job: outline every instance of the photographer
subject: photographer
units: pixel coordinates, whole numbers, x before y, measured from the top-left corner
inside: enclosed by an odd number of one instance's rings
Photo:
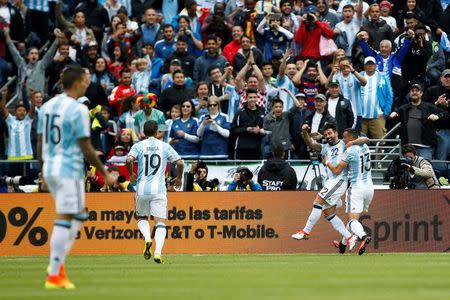
[[[186,191],[192,191],[196,192],[205,191],[218,191],[219,186],[219,182],[217,177],[210,181],[207,180],[208,173],[208,169],[206,163],[202,161],[197,162],[193,162],[191,166],[191,170],[187,173]]]
[[[130,181],[126,181],[126,177],[120,174],[118,167],[113,166],[109,166],[111,167],[108,167],[108,172],[113,176],[114,180],[112,184],[105,184],[101,190],[99,191],[104,192],[126,192],[131,191],[133,193],[134,189],[132,185],[130,185]]]
[[[188,16],[180,16],[178,20],[178,33],[175,38],[176,41],[181,37],[186,40],[187,40],[188,46],[187,52],[189,55],[198,56],[202,54],[203,46],[201,36],[199,33],[193,32],[190,29],[190,21]]]
[[[403,166],[407,169],[410,174],[410,188],[421,189],[440,189],[440,184],[434,172],[432,165],[430,161],[420,156],[416,156],[416,151],[414,146],[410,144],[405,144],[402,149],[402,153],[405,158],[406,162],[401,164]]]
[[[282,19],[282,15],[278,13],[270,14],[265,17],[258,26],[257,30],[264,38],[264,52],[265,60],[269,62],[272,58],[273,51],[278,50],[285,52],[288,45],[294,36],[293,34],[281,26]],[[266,27],[267,22],[269,26]]]
[[[262,188],[260,184],[256,182],[252,181],[253,175],[253,173],[246,167],[238,167],[234,176],[234,178],[233,182],[229,185],[227,190],[230,191],[262,191]]]

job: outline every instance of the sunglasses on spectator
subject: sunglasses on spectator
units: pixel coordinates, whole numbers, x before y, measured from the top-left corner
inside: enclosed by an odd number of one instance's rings
[[[212,104],[208,104],[208,107],[215,107],[219,105],[215,103],[214,103]]]
[[[191,105],[182,105],[183,108],[191,108]]]

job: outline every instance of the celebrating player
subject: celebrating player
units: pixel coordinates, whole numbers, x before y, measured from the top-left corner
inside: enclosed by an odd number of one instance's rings
[[[366,144],[360,145],[355,144],[355,141],[358,137],[357,131],[353,129],[346,129],[343,134],[343,139],[347,146],[347,148],[338,164],[334,161],[326,161],[326,166],[336,175],[348,173],[350,186],[347,191],[346,200],[346,212],[348,215],[349,221],[347,225],[347,229],[359,237],[361,243],[358,249],[358,254],[361,255],[365,252],[367,244],[371,242],[371,237],[365,232],[363,227],[358,220],[361,213],[367,211],[372,200],[374,191],[371,173],[371,167],[370,152],[369,148]],[[343,239],[339,244],[335,243],[338,248],[340,253],[344,253],[346,247]]]
[[[180,157],[170,145],[157,139],[158,125],[156,121],[147,121],[144,125],[144,134],[148,138],[132,146],[127,158],[126,164],[131,176],[130,183],[136,182],[136,174],[134,173],[133,166],[134,161],[138,160],[138,171],[135,202],[135,211],[138,219],[137,223],[140,231],[143,235],[145,240],[144,252],[143,253],[146,260],[151,259],[151,253],[150,249],[152,245],[150,226],[148,220],[148,216],[151,215],[155,217],[155,242],[154,261],[160,264],[164,263],[161,254],[165,239],[166,233],[166,228],[165,221],[167,218],[167,194],[165,182],[165,171],[167,162],[176,162],[177,174],[174,185],[175,188],[180,188],[183,174],[184,164]]]
[[[65,93],[59,95],[51,99],[41,107],[38,125],[38,157],[41,164],[44,179],[56,203],[56,215],[50,243],[50,266],[45,288],[52,289],[71,289],[75,288],[66,275],[64,265],[65,259],[72,246],[83,221],[87,219],[87,215],[84,211],[84,165],[83,156],[104,175],[108,184],[113,182],[112,176],[107,172],[98,157],[90,141],[90,119],[88,110],[85,106],[78,103],[76,99],[84,95],[90,81],[84,70],[78,67],[70,67],[63,72],[62,82]]]
[[[353,235],[346,229],[344,224],[340,218],[335,215],[336,207],[342,206],[341,197],[347,189],[347,174],[345,171],[338,175],[332,173],[328,170],[325,186],[321,189],[313,203],[313,208],[304,228],[291,236],[292,238],[300,240],[304,239],[308,239],[311,231],[323,212],[325,218],[330,222],[334,229],[338,231],[345,238],[350,250],[354,248],[357,237]],[[309,126],[305,124],[302,128],[302,136],[305,142],[313,151],[321,153],[322,157],[336,164],[339,162],[339,157],[345,150],[345,143],[338,139],[338,133],[336,125],[332,123],[327,123],[324,127],[324,134],[327,144],[322,145],[314,141],[309,134]],[[358,142],[366,142],[365,138]]]

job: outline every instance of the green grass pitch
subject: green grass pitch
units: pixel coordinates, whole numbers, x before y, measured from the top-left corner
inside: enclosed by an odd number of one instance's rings
[[[366,254],[360,257],[353,253],[349,255],[326,255],[304,254],[280,255],[165,255],[165,265],[158,265],[152,261],[145,261],[142,256],[134,255],[106,256],[70,256],[66,264],[66,269],[71,279],[77,286],[77,290],[52,290],[48,291],[43,288],[48,257],[0,257],[0,299],[175,299],[179,300],[192,299],[326,299],[377,299],[409,300],[416,299],[450,299],[450,256],[445,254]]]

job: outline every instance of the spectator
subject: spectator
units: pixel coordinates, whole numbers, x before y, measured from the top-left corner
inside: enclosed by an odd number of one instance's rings
[[[153,8],[148,8],[145,12],[144,20],[146,21],[140,26],[140,27],[142,35],[142,43],[145,44],[151,44],[155,45],[156,41],[160,40],[161,36],[160,30],[161,26],[157,21],[157,13],[155,9]]]
[[[89,114],[91,122],[91,129],[90,138],[94,149],[103,153],[103,150],[101,138],[101,133],[108,128],[108,122],[103,117],[101,110],[101,106],[99,105],[89,110]],[[86,105],[84,106],[89,107],[90,101],[86,96],[82,96],[77,101],[81,104]]]
[[[226,92],[226,85],[223,79],[223,75],[220,68],[216,65],[211,65],[208,70],[208,73],[210,85],[209,86],[210,94],[219,98],[220,104],[219,110],[226,114],[228,113],[229,101],[229,96]]]
[[[104,33],[102,42],[101,47],[101,54],[103,57],[110,58],[109,55],[109,51],[107,45],[108,41],[112,38],[113,35],[117,35],[117,25],[121,23],[122,23],[122,21],[118,15],[111,17],[111,21],[107,31]],[[91,42],[97,44],[95,40]]]
[[[176,30],[177,29],[176,25],[178,24],[178,21],[181,16],[187,16],[189,20],[189,29],[193,32],[200,35],[201,33],[201,27],[207,15],[208,11],[207,9],[199,9],[195,0],[186,0],[184,3],[184,9],[180,12],[178,16],[177,16],[172,19],[172,24]]]
[[[388,1],[387,0],[383,0],[379,5],[380,9],[380,14],[381,12],[380,18],[386,22],[390,27],[394,35],[398,33],[398,31],[397,22],[395,18],[390,15],[391,14],[393,5]]]
[[[390,26],[380,17],[380,7],[377,3],[370,5],[369,11],[370,19],[367,19],[363,24],[364,30],[368,32],[371,37],[371,41],[369,41],[369,45],[375,50],[379,50],[381,40],[389,40],[392,44],[394,40],[394,35],[392,30]]]
[[[437,160],[446,160],[450,152],[450,123],[448,119],[449,115],[448,111],[450,107],[449,105],[450,95],[450,69],[447,69],[442,72],[440,79],[440,83],[427,89],[424,93],[422,101],[429,103],[433,103],[442,109],[447,110],[447,114],[443,113],[437,115],[436,123],[437,131],[437,138],[436,149],[434,157]]]
[[[86,74],[89,79],[90,84],[87,89],[85,95],[88,99],[93,99],[91,102],[91,106],[89,107],[94,107],[98,105],[104,105],[109,106],[108,98],[103,87],[96,83],[92,82],[91,78],[90,80],[91,75],[88,68],[83,68]]]
[[[196,113],[196,117],[199,118],[203,115],[208,113],[208,95],[210,94],[209,89],[209,85],[206,81],[201,81],[196,85],[194,98],[191,100],[194,102]]]
[[[176,59],[180,61],[182,70],[186,75],[188,77],[193,78],[193,74],[195,62],[195,57],[188,53],[188,45],[187,40],[183,37],[178,37],[176,44],[176,50],[172,54],[168,56],[164,63],[162,71],[164,73],[169,73],[169,64]]]
[[[118,121],[118,128],[123,129],[128,128],[134,130],[135,118],[136,114],[140,109],[140,104],[137,100],[137,95],[133,95],[133,96],[128,97],[123,101],[122,106],[122,113]]]
[[[218,191],[218,187],[219,183],[216,178],[211,181],[207,181],[208,172],[208,168],[205,162],[201,161],[197,162],[193,162],[191,166],[191,170],[187,173],[186,191],[192,191],[196,192],[201,191]]]
[[[114,110],[111,115],[115,116],[117,115],[120,116],[121,114],[121,107],[123,102],[126,98],[135,94],[136,92],[131,85],[131,72],[127,69],[123,69],[120,74],[121,76],[120,84],[112,90],[109,96],[109,104]]]
[[[201,139],[200,159],[228,159],[228,141],[230,125],[231,125],[226,114],[220,112],[220,99],[216,96],[210,96],[208,102],[208,113],[204,115],[200,118],[199,125],[197,132],[197,136]]]
[[[365,86],[361,87],[362,111],[362,132],[366,135],[373,139],[380,139],[384,136],[385,126],[385,117],[390,115],[393,101],[393,94],[391,84],[388,76],[380,74],[377,70],[376,59],[370,56],[364,60],[364,66],[365,70],[360,74],[366,79],[367,83]]]
[[[181,114],[181,106],[178,104],[177,104],[171,107],[169,118],[167,118],[165,123],[166,127],[166,132],[167,132],[164,137],[164,141],[168,143],[169,143],[170,138],[169,136],[173,123],[173,121],[179,118]]]
[[[282,16],[282,27],[288,30],[293,34],[295,35],[295,34],[298,29],[300,25],[300,20],[298,15],[294,14],[293,4],[291,0],[280,0],[280,9]],[[299,50],[295,41],[296,40],[292,40],[290,44],[290,48],[291,48],[293,53],[292,53],[295,58],[299,55]]]
[[[61,41],[58,47],[58,51],[57,55],[53,59],[53,60],[48,67],[46,72],[49,76],[48,81],[48,90],[52,90],[51,89],[59,79],[61,73],[64,69],[67,66],[75,63],[69,55],[70,47],[67,41]]]
[[[244,7],[239,7],[229,14],[228,19],[228,23],[234,26],[239,25],[244,29],[244,35],[250,39],[250,42],[253,46],[255,43],[255,33],[256,29],[255,20],[257,13],[255,9],[256,4],[256,0],[244,0]]]
[[[156,137],[157,139],[164,137],[165,121],[164,113],[158,109],[154,108],[158,102],[155,94],[150,93],[145,95],[136,97],[136,101],[142,109],[137,112],[134,118],[134,127],[137,137],[141,140],[145,139],[146,137],[144,133],[144,124],[148,121],[152,120],[158,122],[159,130]]]
[[[272,54],[274,50],[280,50],[285,52],[287,45],[294,35],[286,29],[281,26],[282,19],[280,14],[268,14],[260,23],[257,28],[258,33],[262,35],[264,39],[264,51],[265,61],[270,61],[272,58]],[[268,23],[268,27],[264,26]]]
[[[433,40],[431,32],[429,26],[426,29],[426,39],[431,40],[432,48],[432,54],[427,63],[426,67],[427,85],[433,85],[437,83],[442,72],[445,68],[445,55],[442,47],[439,42]]]
[[[95,63],[98,57],[100,57],[99,53],[98,52],[98,45],[95,41],[91,41],[88,45],[88,46],[85,51],[77,51],[77,61],[84,67],[88,68],[90,72],[94,72],[95,67]]]
[[[264,109],[263,109],[257,105],[258,93],[255,89],[247,89],[246,94],[246,101],[244,104],[244,108],[240,110],[234,117],[231,129],[236,138],[235,149],[235,155],[234,159],[261,159],[261,143],[262,135],[264,135],[263,123],[264,113]]]
[[[7,125],[8,135],[8,143],[6,149],[8,160],[28,160],[33,159],[33,151],[31,143],[31,132],[32,124],[35,112],[35,108],[34,97],[31,97],[31,107],[28,111],[24,105],[20,103],[16,105],[14,116],[9,113],[6,107],[6,103],[8,92],[5,87],[2,91],[2,96],[1,105],[2,113]]]
[[[339,47],[344,49],[346,57],[351,57],[352,53],[353,45],[355,42],[356,35],[360,29],[362,24],[362,11],[363,9],[361,0],[356,7],[356,17],[355,14],[355,7],[350,3],[343,6],[342,12],[343,20],[337,24],[334,29],[334,33],[336,36],[336,43]]]
[[[222,55],[218,54],[218,49],[217,38],[214,36],[208,36],[206,42],[206,46],[207,50],[201,56],[197,58],[194,68],[194,81],[204,81],[208,79],[207,77],[208,75],[207,71],[210,66],[214,65],[218,66],[222,70],[223,70],[227,61]]]
[[[417,84],[412,84],[410,90],[410,97],[411,103],[405,104],[401,106],[395,111],[390,114],[390,118],[397,118],[398,117],[401,124],[400,129],[400,136],[402,145],[411,144],[415,147],[417,154],[423,158],[431,160],[433,156],[433,151],[436,146],[437,137],[436,134],[436,127],[434,123],[427,121],[430,115],[443,112],[433,104],[422,101],[423,89],[421,85]]]
[[[316,95],[320,93],[324,93],[324,87],[327,83],[327,79],[323,72],[319,61],[305,60],[303,66],[300,71],[296,73],[292,80],[298,88],[298,90],[306,95],[306,108],[310,110],[314,109],[314,100]],[[306,76],[303,75],[306,70]]]
[[[109,24],[110,21],[107,10],[103,6],[99,5],[97,0],[86,0],[80,2],[74,11],[81,11],[85,14],[86,25],[93,31],[96,38],[97,43],[100,44],[102,39],[102,35],[105,29]]]
[[[167,89],[163,90],[160,98],[158,104],[158,108],[162,111],[167,115],[173,105],[182,103],[180,102],[185,100],[183,99],[192,99],[193,94],[193,90],[185,85],[185,77],[184,72],[178,70],[173,73],[173,86]]]
[[[416,1],[419,8],[423,11],[424,15],[424,24],[430,27],[434,35],[439,35],[443,32],[438,23],[440,18],[443,14],[443,3],[449,3],[445,0],[441,1],[442,0],[431,0],[426,2],[420,1]]]
[[[349,58],[345,57],[340,60],[337,66],[333,66],[333,68],[329,78],[330,82],[334,80],[335,81],[339,82],[340,90],[344,98],[350,100],[353,114],[354,116],[354,121],[353,125],[348,127],[356,128],[356,130],[360,131],[362,127],[362,110],[361,87],[367,85],[367,80],[359,72],[355,71],[351,62]]]
[[[18,88],[20,88],[21,94],[21,100],[26,101],[29,99],[28,90],[44,91],[45,81],[45,71],[52,61],[57,48],[58,42],[65,39],[64,35],[58,28],[54,32],[57,38],[53,43],[41,60],[39,60],[39,52],[37,48],[31,47],[27,52],[27,63],[25,60],[20,54],[14,45],[10,36],[10,28],[6,26],[3,30],[8,48],[15,64],[18,70]]]
[[[193,32],[190,29],[190,22],[188,17],[186,16],[180,16],[178,19],[178,33],[175,38],[176,39],[182,37],[187,41],[188,45],[187,51],[187,53],[196,57],[202,54],[203,46],[201,39],[201,35],[199,33]]]
[[[108,173],[112,174],[113,178],[115,179],[113,183],[109,184],[105,184],[101,189],[100,191],[103,192],[123,192],[134,191],[134,187],[130,184],[130,182],[126,180],[125,176],[121,175],[120,172],[119,168],[115,166],[109,166],[107,170]]]
[[[108,13],[109,19],[111,19],[115,16],[116,16],[118,12],[121,7],[121,0],[107,0],[105,1],[104,2],[104,6]]]
[[[279,68],[276,83],[277,88],[279,88],[279,92],[278,97],[283,101],[285,110],[293,106],[294,97],[291,98],[285,90],[290,91],[294,96],[297,92],[297,89],[294,84],[292,80],[297,72],[296,65],[293,63],[287,63],[288,59],[292,54],[292,49],[287,49],[284,54]]]
[[[127,65],[127,55],[124,51],[123,53],[123,48],[119,46],[115,46],[113,52],[114,56],[113,56],[108,64],[108,70],[114,75],[116,79],[120,79],[120,74],[121,70],[125,68]]]
[[[403,28],[408,27],[411,29],[408,24],[408,16],[410,17],[414,16],[417,22],[424,23],[426,21],[424,13],[417,5],[417,1],[415,0],[407,0],[405,4],[405,5],[404,9],[400,11],[400,14],[398,18],[399,22],[398,23],[400,29],[405,29]]]
[[[202,25],[201,30],[203,34],[207,36],[212,34],[217,36],[221,36],[224,40],[225,45],[230,42],[229,34],[231,30],[232,26],[229,25],[226,21],[224,12],[225,8],[224,3],[217,1],[214,6],[214,7],[209,16],[207,16]]]
[[[113,120],[110,119],[111,114],[110,113],[110,108],[107,106],[101,106],[101,113],[103,117],[104,120],[108,123],[108,127],[101,133],[102,148],[102,152],[108,154],[113,147],[118,134],[118,130],[117,123]]]
[[[305,120],[302,127],[306,125],[310,127],[313,138],[317,138],[318,139],[322,136],[324,129],[325,124],[333,123],[336,124],[336,120],[330,115],[327,109],[327,99],[325,95],[321,94],[317,94],[314,99],[314,110],[308,111],[305,117]]]
[[[292,190],[296,190],[297,186],[297,178],[295,170],[286,162],[285,157],[285,153],[284,148],[280,145],[276,146],[271,147],[272,158],[264,163],[258,173],[258,182],[261,186],[262,190],[269,191]]]
[[[132,76],[132,85],[138,94],[146,94],[149,92],[149,88],[151,76],[151,66],[146,59],[142,58],[138,59],[137,58],[136,64],[137,70]]]
[[[308,159],[310,154],[306,151],[306,147],[301,136],[301,127],[304,122],[307,111],[305,108],[305,94],[299,93],[294,96],[290,91],[284,88],[281,88],[292,98],[296,98],[298,104],[295,115],[291,115],[290,122],[290,134],[292,138],[292,147],[293,151],[291,151],[291,158],[298,159]]]
[[[233,182],[229,185],[227,190],[230,191],[261,191],[262,189],[261,185],[257,182],[252,181],[253,175],[253,173],[246,167],[238,167],[234,176]]]
[[[336,25],[340,20],[340,19],[338,15],[334,10],[335,9],[330,8],[327,2],[327,0],[317,0],[316,4],[317,6],[318,18],[320,22],[324,22],[328,24],[330,28],[334,28]]]
[[[353,127],[355,123],[355,119],[351,104],[349,100],[343,97],[341,93],[340,84],[338,80],[333,80],[328,84],[329,88],[328,90],[327,109],[328,113],[336,120],[337,129],[339,138],[343,138],[343,133],[345,129]]]
[[[248,36],[244,35],[241,38],[241,49],[238,50],[234,58],[233,66],[236,71],[239,72],[244,66],[247,63],[251,52],[254,57],[254,61],[259,68],[261,68],[263,63],[264,59],[262,52],[256,47],[252,45],[251,40]]]
[[[155,53],[155,57],[160,58],[164,60],[169,56],[175,51],[175,46],[176,42],[175,39],[175,35],[173,26],[169,24],[165,24],[163,27],[163,39],[160,40],[155,43],[154,48]]]
[[[95,68],[93,73],[91,77],[91,81],[98,84],[103,87],[104,91],[105,89],[106,94],[110,94],[111,92],[118,83],[118,81],[114,74],[107,69],[107,60],[102,57],[98,57],[95,64]]]
[[[184,159],[198,159],[199,153],[199,137],[197,136],[198,124],[198,120],[194,118],[195,112],[195,107],[192,100],[185,100],[181,102],[181,114],[179,118],[173,121],[172,127],[170,133],[171,138],[170,143],[180,156]]]
[[[223,56],[227,59],[229,63],[233,65],[234,63],[234,57],[241,47],[241,39],[243,35],[243,30],[241,26],[239,25],[235,25],[232,29],[232,41],[230,42],[226,45],[225,46],[223,50]]]
[[[138,35],[134,32],[133,34],[129,34],[130,30],[125,23],[120,23],[116,25],[116,30],[111,36],[106,45],[108,55],[109,59],[114,57],[114,50],[116,47],[120,47],[122,52],[129,58],[133,58],[133,46],[138,40]]]
[[[396,46],[398,47],[402,45],[404,41],[404,40],[408,35],[408,31],[410,30],[414,31],[415,26],[420,23],[419,22],[415,13],[410,12],[405,15],[405,22],[406,26],[403,28],[403,32],[398,35],[395,39],[394,41]]]
[[[327,23],[318,21],[316,14],[318,9],[312,5],[306,8],[305,13],[302,18],[302,22],[300,26],[295,35],[295,40],[298,44],[302,44],[303,46],[300,56],[304,59],[314,59],[319,60],[321,57],[319,49],[319,42],[322,35],[326,38],[333,39],[334,35],[333,30],[329,27]]]
[[[169,73],[164,74],[161,78],[161,90],[163,91],[173,86],[173,74],[177,71],[182,71],[181,61],[175,58],[170,63],[169,69]],[[193,83],[192,79],[189,77],[185,76],[185,78],[184,82],[185,86],[189,88],[192,87]]]
[[[402,147],[402,153],[405,158],[408,162],[408,164],[401,164],[406,167],[409,172],[411,177],[410,184],[416,189],[440,189],[440,184],[434,172],[431,162],[426,158],[422,157],[417,153],[414,145],[410,144],[407,144]]]
[[[4,30],[6,43],[8,42],[8,36],[14,43],[18,43],[18,47],[20,52],[25,51],[25,38],[24,21],[20,11],[7,0],[0,0],[0,9],[2,12],[1,16],[4,21],[4,24],[8,24],[9,26],[2,25],[4,27],[0,29]],[[0,50],[0,57],[5,57],[5,49],[3,44]]]
[[[82,48],[88,45],[90,41],[95,41],[94,33],[91,29],[86,26],[86,22],[85,15],[83,11],[76,11],[72,22],[67,21],[62,13],[62,2],[58,1],[56,5],[56,20],[58,23],[59,28],[63,31],[67,30],[71,33],[70,40],[72,44]]]

